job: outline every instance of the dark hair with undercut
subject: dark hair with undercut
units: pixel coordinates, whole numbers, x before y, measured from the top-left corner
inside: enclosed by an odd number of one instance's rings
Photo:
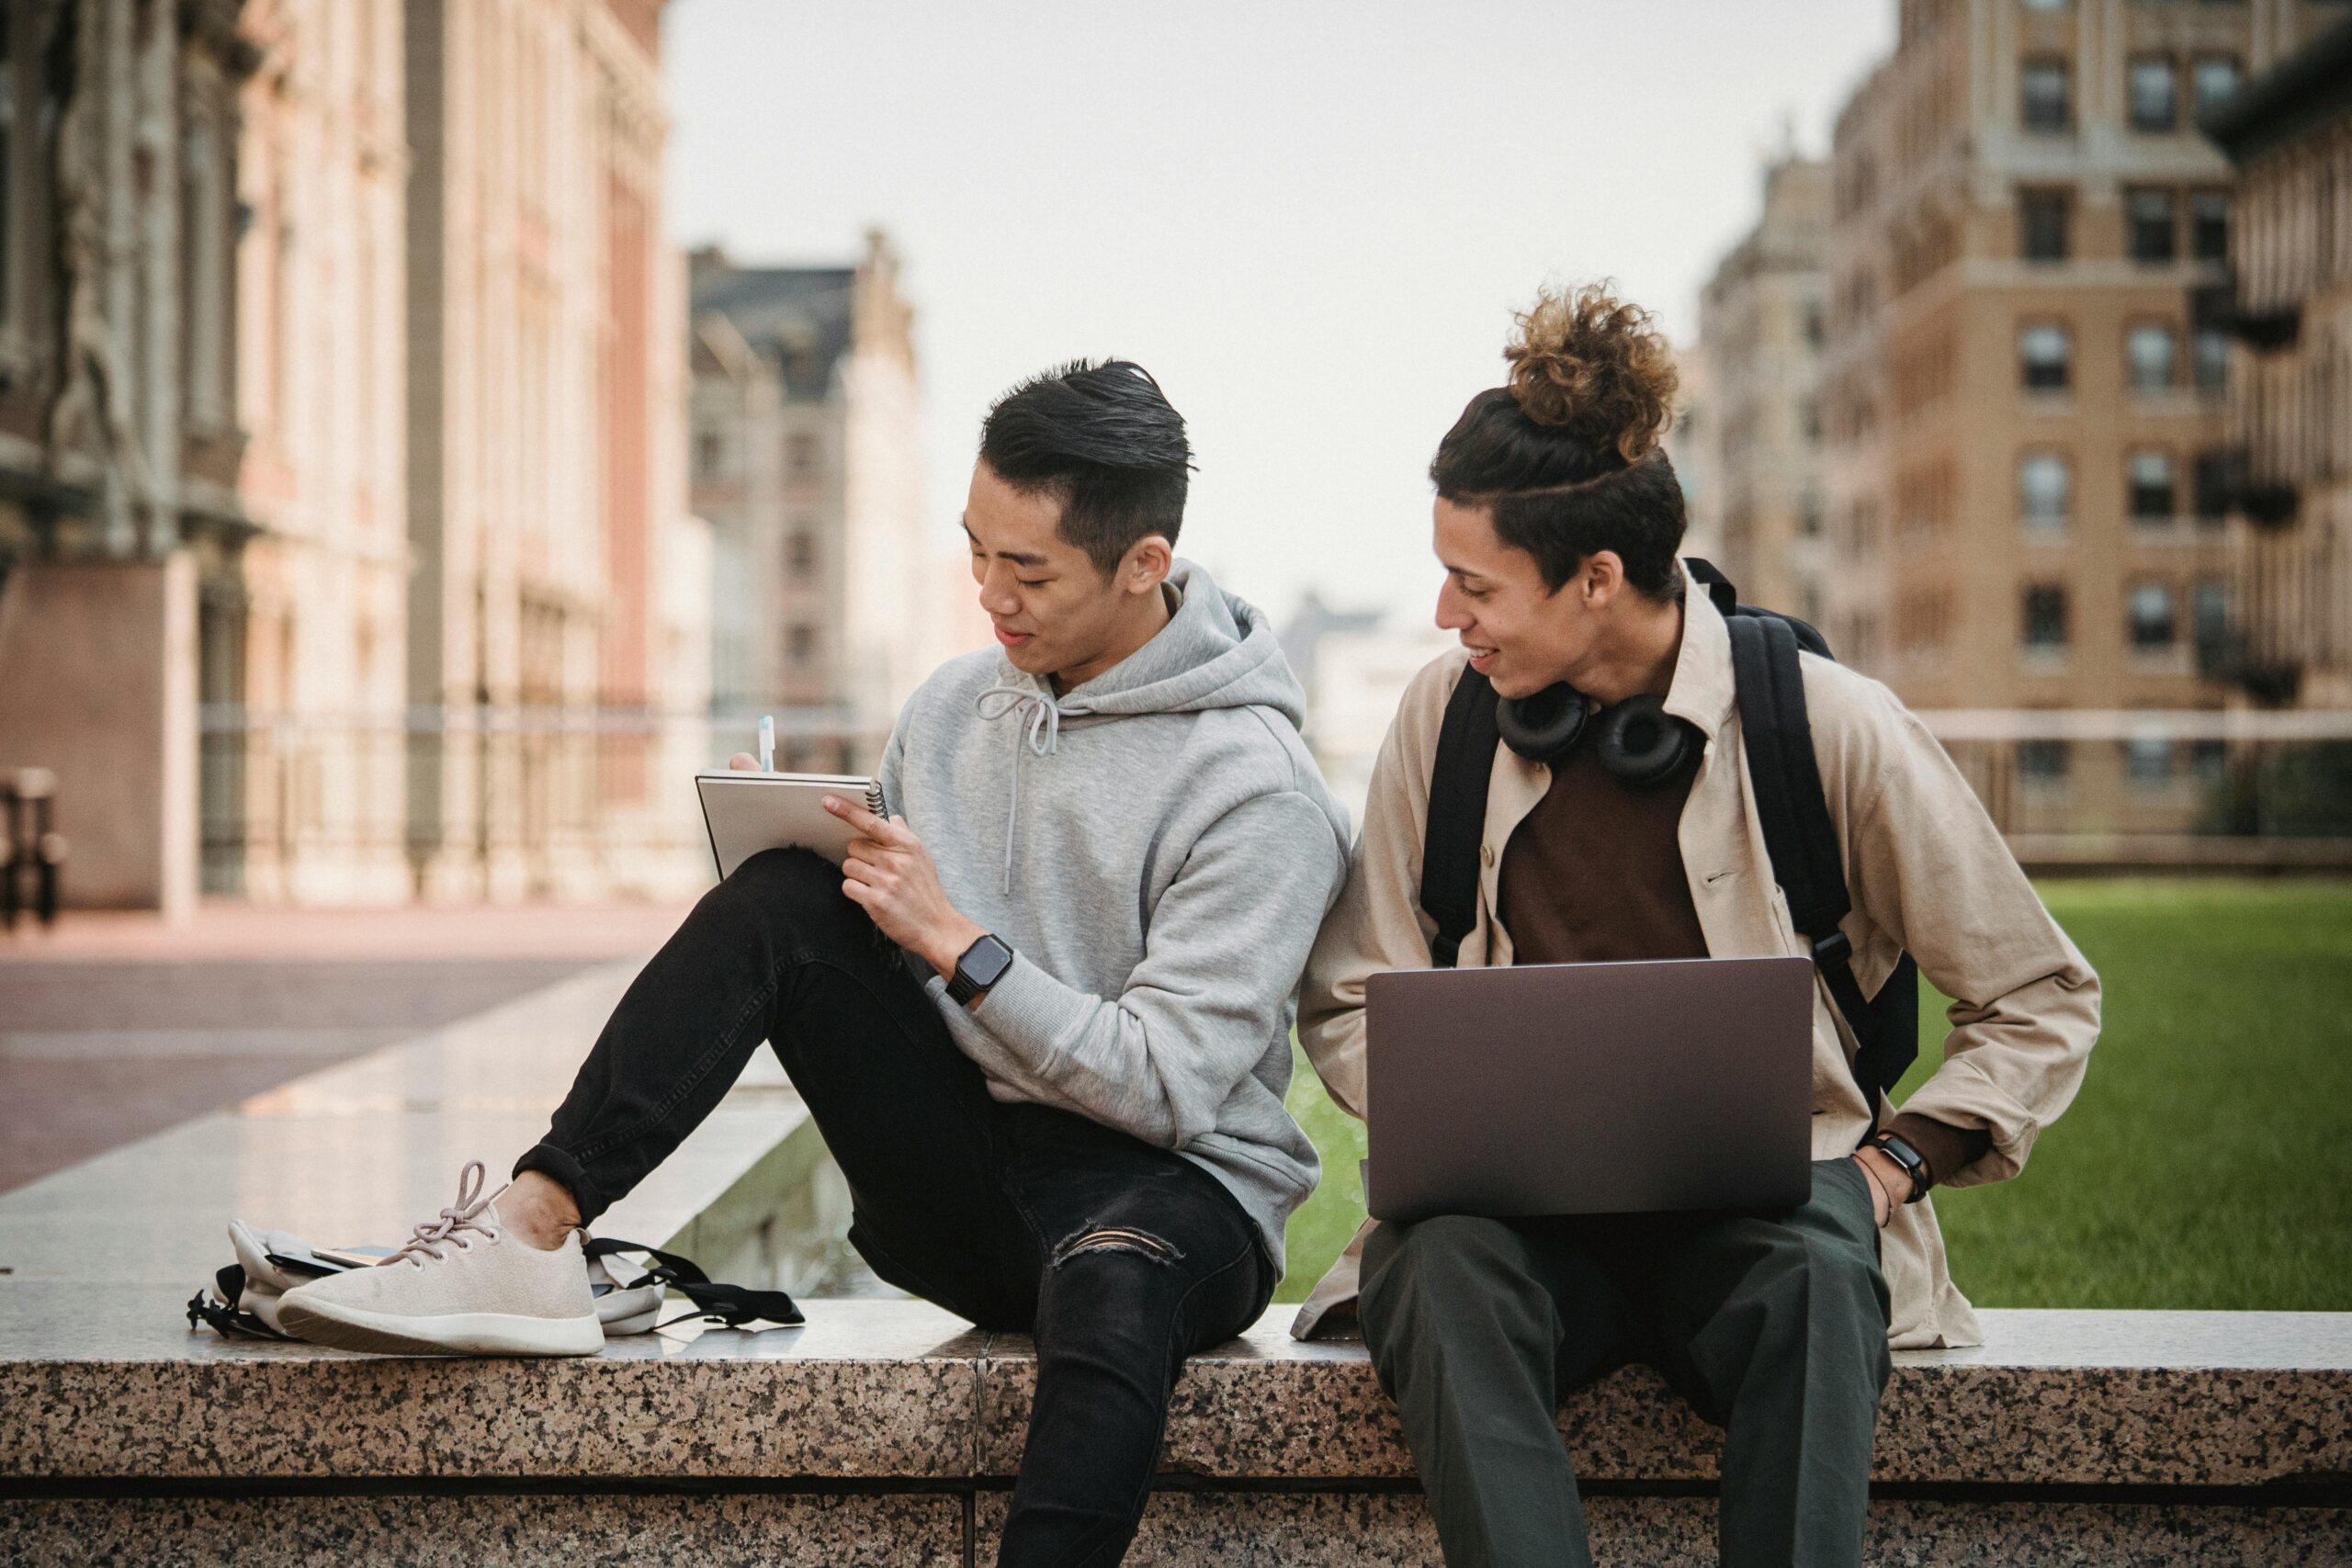
[[[1085,551],[1099,571],[1107,577],[1136,542],[1158,533],[1173,545],[1181,528],[1193,460],[1183,421],[1149,374],[1133,362],[1115,359],[1096,363],[1079,359],[1024,380],[993,404],[983,423],[979,457],[1004,481],[1025,494],[1049,493],[1062,502],[1059,536]]]
[[[1668,422],[1677,379],[1669,347],[1647,311],[1617,299],[1605,284],[1562,293],[1544,290],[1532,309],[1521,314],[1506,355],[1512,367],[1509,384],[1476,395],[1441,444],[1430,471],[1440,497],[1460,505],[1487,507],[1500,541],[1534,556],[1548,589],[1555,592],[1598,551],[1612,550],[1623,560],[1627,581],[1650,598],[1668,599],[1676,589],[1675,558],[1688,522],[1680,484],[1658,440]]]

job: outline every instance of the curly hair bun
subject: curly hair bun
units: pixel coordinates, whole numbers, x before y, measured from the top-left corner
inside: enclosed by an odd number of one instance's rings
[[[1544,289],[1532,308],[1516,315],[1517,332],[1504,354],[1510,365],[1510,391],[1527,419],[1557,429],[1597,450],[1613,448],[1630,465],[1653,450],[1668,425],[1678,378],[1668,344],[1647,310],[1618,299],[1605,284],[1592,284],[1566,292]]]

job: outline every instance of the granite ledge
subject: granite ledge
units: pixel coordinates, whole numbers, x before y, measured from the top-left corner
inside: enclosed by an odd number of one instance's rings
[[[152,1289],[92,1293],[57,1281],[0,1280],[0,1477],[641,1476],[943,1480],[1008,1476],[1016,1469],[1034,1384],[1035,1359],[1025,1336],[986,1334],[917,1301],[816,1301],[807,1328],[751,1334],[684,1328],[618,1342],[600,1357],[566,1362],[374,1359],[309,1347],[228,1342],[182,1325],[178,1293]],[[2352,1314],[1984,1313],[1985,1347],[1901,1354],[1883,1406],[1876,1480],[1931,1483],[2242,1486],[2352,1475]],[[1331,1483],[1411,1476],[1395,1416],[1357,1343],[1290,1340],[1287,1308],[1275,1308],[1242,1337],[1195,1359],[1176,1392],[1163,1465],[1209,1478]],[[1638,1367],[1571,1398],[1560,1420],[1581,1474],[1631,1482],[1713,1478],[1721,1437]]]
[[[1883,1402],[1874,1480],[1899,1483],[2239,1486],[2352,1474],[2352,1314],[1984,1311],[1985,1346],[1900,1353]],[[1194,1359],[1173,1397],[1163,1467],[1216,1478],[1400,1479],[1414,1473],[1392,1405],[1378,1391],[1360,1343],[1300,1344],[1287,1337],[1288,1310],[1275,1308],[1240,1339]],[[1629,1367],[1566,1401],[1559,1422],[1581,1475],[1634,1482],[1714,1479],[1722,1434],[1700,1419],[1651,1371]],[[979,1423],[981,1472],[1008,1475],[1016,1467],[1034,1385],[1034,1355],[1023,1337],[989,1337]]]

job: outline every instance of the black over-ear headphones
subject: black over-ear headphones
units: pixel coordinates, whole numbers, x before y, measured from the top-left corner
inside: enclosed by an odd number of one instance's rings
[[[1495,716],[1498,734],[1516,754],[1549,765],[1566,758],[1581,741],[1588,728],[1597,728],[1596,760],[1613,777],[1633,785],[1652,785],[1678,776],[1694,761],[1701,748],[1700,731],[1690,722],[1668,714],[1660,698],[1648,693],[1631,697],[1594,716],[1589,698],[1564,682],[1525,698],[1499,700]]]

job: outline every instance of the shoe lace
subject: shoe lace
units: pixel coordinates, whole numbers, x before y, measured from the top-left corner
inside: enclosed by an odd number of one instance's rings
[[[422,1267],[423,1257],[442,1261],[444,1243],[467,1251],[470,1247],[462,1233],[474,1232],[495,1241],[500,1234],[496,1227],[479,1219],[498,1194],[482,1195],[487,1171],[481,1160],[469,1161],[462,1170],[457,1204],[443,1209],[437,1220],[415,1225],[412,1240],[382,1260],[387,1265],[407,1258],[413,1267]]]

